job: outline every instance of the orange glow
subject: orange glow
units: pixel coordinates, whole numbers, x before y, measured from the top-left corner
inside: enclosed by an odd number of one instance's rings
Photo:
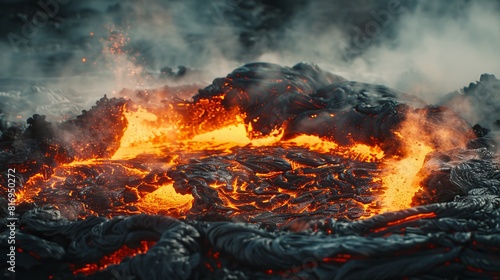
[[[432,218],[436,217],[436,214],[432,212],[430,213],[426,213],[418,214],[406,217],[403,219],[391,222],[390,222],[386,225],[390,226],[400,224],[411,221],[421,219]]]
[[[151,214],[157,214],[163,211],[167,211],[172,208],[176,211],[180,212],[184,210],[186,211],[190,209],[193,200],[192,196],[188,194],[184,195],[177,193],[173,187],[171,183],[162,186],[155,191],[146,195],[140,200],[137,202],[136,206],[146,213]]]
[[[43,174],[39,173],[38,173],[28,179],[23,188],[17,190],[16,195],[16,199],[17,203],[26,202],[28,203],[33,202],[33,197],[36,197],[41,190],[41,188],[37,187],[38,183],[43,182],[44,178]]]
[[[329,152],[333,150],[336,150],[339,146],[335,143],[330,141],[326,141],[317,136],[309,135],[300,135],[296,137],[295,138],[288,141],[287,142],[295,144],[300,146],[304,146],[310,148],[310,149],[322,152]]]
[[[162,155],[162,148],[175,140],[176,132],[175,126],[165,126],[157,124],[158,117],[154,114],[138,106],[134,112],[126,108],[124,115],[128,123],[128,124],[121,139],[119,148],[111,158],[115,160],[120,159],[128,159],[133,158],[141,154],[151,154]]]
[[[132,248],[128,246],[124,245],[119,249],[111,254],[102,258],[98,263],[92,263],[86,264],[81,267],[77,267],[73,266],[73,274],[75,275],[80,274],[89,275],[99,271],[103,270],[109,266],[112,265],[121,263],[123,259],[146,253],[156,242],[148,241],[141,241],[139,246],[136,248]]]
[[[185,142],[190,148],[195,149],[208,149],[219,148],[223,147],[230,148],[237,146],[242,146],[250,144],[250,140],[247,135],[247,133],[244,124],[239,124],[235,125],[231,125],[224,127],[208,132],[196,135],[191,139]]]
[[[412,206],[412,198],[422,187],[419,183],[428,175],[424,172],[419,172],[423,165],[426,157],[429,153],[437,149],[441,149],[445,150],[460,147],[465,147],[467,140],[467,135],[456,135],[451,128],[459,126],[451,122],[457,119],[450,116],[449,121],[445,118],[439,126],[434,125],[430,128],[424,117],[417,112],[409,112],[399,131],[393,133],[402,143],[401,152],[405,155],[401,158],[392,158],[385,161],[386,167],[382,179],[386,189],[382,202],[383,206],[383,211],[394,211],[408,208]],[[427,126],[427,130],[423,129]]]
[[[404,223],[413,221],[421,219],[435,218],[437,215],[433,212],[429,213],[424,213],[412,215],[406,217],[401,219],[389,222],[385,226],[372,230],[376,233],[381,232],[387,230],[389,226],[399,225]]]
[[[344,147],[336,143],[316,136],[302,135],[287,141],[280,141],[284,130],[276,130],[266,137],[255,138],[250,136],[252,128],[251,124],[245,125],[243,116],[225,111],[221,109],[220,100],[202,103],[201,108],[193,108],[202,120],[208,115],[222,114],[224,121],[220,123],[202,123],[194,131],[194,135],[185,132],[190,126],[182,122],[180,118],[167,108],[159,111],[149,110],[137,105],[126,105],[123,111],[123,118],[127,120],[127,125],[120,140],[118,149],[110,159],[95,159],[73,162],[56,168],[51,178],[46,178],[41,175],[33,176],[28,183],[31,197],[41,190],[36,185],[54,186],[75,172],[73,168],[81,166],[96,166],[139,157],[151,158],[154,163],[155,158],[164,158],[168,155],[171,161],[160,160],[161,168],[166,168],[181,156],[183,151],[190,151],[194,152],[215,150],[230,153],[232,148],[248,146],[259,147],[272,146],[289,147],[298,146],[322,153],[328,153],[362,161],[377,162],[384,158],[384,153],[379,146],[371,146],[360,144]],[[190,210],[194,199],[190,194],[184,195],[177,193],[173,187],[172,183],[166,183],[149,193],[138,193],[139,201],[132,203],[142,212],[152,214],[164,213],[172,216],[181,217]],[[239,203],[240,195],[234,190],[245,189],[244,185],[238,186],[237,180],[232,182],[233,191],[225,191],[226,183],[222,182],[220,186],[216,184],[210,186],[225,194],[220,197],[228,208],[237,210],[243,206]],[[281,192],[291,195],[285,202],[273,203],[274,195],[256,198],[255,201],[246,201],[242,203],[259,208],[263,207],[271,211],[291,199],[296,199],[302,195],[295,191],[281,189]],[[125,170],[129,176],[142,178],[148,174],[148,170],[140,170],[126,166],[120,166],[121,170]],[[368,217],[379,213],[379,208],[376,201],[367,205],[363,205],[365,212],[362,217]],[[289,210],[298,213],[305,211],[315,211],[316,205],[297,204]],[[280,175],[277,173],[255,174],[262,178],[270,178]],[[291,166],[294,171],[305,167],[300,164],[292,161]],[[298,189],[308,186],[304,185]]]
[[[465,143],[465,139],[452,139],[452,131],[439,127],[424,130],[426,118],[417,112],[409,112],[406,120],[394,133],[393,138],[399,141],[398,156],[387,156],[379,145],[372,146],[360,143],[343,146],[331,140],[311,135],[301,135],[285,141],[281,139],[286,128],[276,129],[266,136],[261,135],[251,126],[258,122],[258,117],[250,121],[242,114],[235,110],[229,111],[223,106],[224,94],[209,100],[199,100],[196,104],[188,102],[170,103],[155,107],[134,105],[131,101],[123,108],[123,119],[127,124],[120,139],[116,139],[116,152],[109,158],[99,158],[60,165],[43,174],[34,175],[27,181],[26,186],[19,194],[19,201],[32,202],[44,186],[52,189],[62,185],[67,177],[87,177],[80,167],[88,166],[100,170],[112,170],[110,176],[116,171],[122,177],[130,178],[135,184],[126,185],[130,201],[139,211],[151,214],[166,214],[177,217],[184,217],[191,208],[194,200],[191,194],[179,194],[174,190],[172,180],[166,172],[153,182],[136,183],[145,178],[153,171],[166,171],[173,163],[185,163],[193,157],[207,157],[215,154],[225,156],[235,151],[237,147],[246,147],[265,157],[264,151],[274,147],[306,150],[360,161],[377,163],[369,166],[380,166],[384,169],[371,174],[366,184],[374,187],[368,201],[355,200],[357,208],[365,211],[355,217],[365,218],[387,211],[394,211],[409,208],[422,180],[427,174],[421,170],[427,155],[436,149],[445,149],[456,146],[456,142]],[[323,205],[309,203],[318,192],[314,185],[322,180],[314,172],[306,170],[309,166],[282,156],[280,160],[286,160],[293,170],[286,170],[291,176],[296,174],[306,178],[293,189],[277,188],[278,194],[272,193],[256,196],[247,188],[250,183],[233,178],[231,182],[221,180],[211,185],[218,193],[225,206],[236,213],[242,209],[263,209],[272,211],[282,206],[292,213],[299,213],[319,210]],[[259,179],[272,180],[284,174],[283,170],[251,174]],[[214,167],[215,171],[219,168],[231,168],[231,172],[249,173],[243,163],[229,167]],[[320,168],[341,164],[324,162]],[[336,193],[321,193],[325,198]],[[334,179],[339,179],[339,175],[335,172]],[[340,170],[341,174],[350,170]],[[88,158],[98,157],[90,154]],[[130,158],[139,160],[129,162]],[[366,176],[353,174],[358,177]]]
[[[346,262],[352,258],[352,256],[348,254],[337,254],[336,256],[323,258],[322,261],[325,262],[341,263],[345,263]]]
[[[279,142],[283,132],[276,132],[269,136],[261,138],[250,139],[243,123],[232,125],[230,125],[208,132],[196,135],[191,139],[184,142],[192,149],[200,150],[207,149],[219,149],[223,148],[227,150],[233,147],[250,145],[257,146],[268,146]],[[241,117],[237,117],[237,120],[242,121]]]
[[[415,114],[409,114],[408,118],[404,121],[399,131],[394,132],[394,136],[398,138],[402,143],[401,151],[405,156],[402,158],[398,157],[385,160],[386,169],[381,178],[386,189],[382,201],[383,211],[395,211],[410,208],[412,203],[412,199],[417,191],[422,187],[419,184],[420,181],[417,175],[424,163],[425,157],[435,149],[431,146],[431,142],[428,135],[423,132],[420,124],[421,120],[419,116]]]
[[[400,159],[387,159],[386,164],[386,169],[385,173],[382,177],[382,181],[386,188],[384,196],[382,200],[383,206],[383,211],[394,211],[409,208],[411,207],[412,199],[413,197],[420,187],[418,178],[416,177],[424,162],[426,155],[434,149],[421,142],[409,140],[407,144],[407,157]]]
[[[85,63],[87,60],[84,56],[81,61]]]
[[[349,158],[372,162],[379,161],[384,158],[385,154],[379,146],[370,146],[363,144],[356,144],[352,146],[346,146],[348,147],[340,146],[334,142],[323,139],[317,136],[309,135],[300,135],[286,142],[300,146],[306,147],[312,150],[325,153],[331,153],[344,156]]]
[[[361,160],[362,161],[374,162],[379,161],[385,157],[385,155],[381,148],[378,146],[370,146],[363,144],[356,144],[349,148],[349,153],[354,153],[352,154],[357,155],[357,159]]]
[[[164,122],[158,122],[159,118],[154,114],[139,106],[135,110],[125,109],[124,116],[128,123],[120,142],[119,148],[111,158],[112,160],[125,159],[130,159],[142,154],[147,154],[162,155],[165,148],[178,148],[180,145],[184,149],[197,151],[202,150],[211,150],[216,149],[229,151],[232,147],[249,145],[260,146],[270,145],[278,142],[282,135],[282,132],[276,132],[267,137],[250,139],[243,123],[243,118],[239,116],[233,116],[234,120],[225,126],[206,132],[202,132],[190,138],[185,135],[179,134],[179,126],[176,121]]]

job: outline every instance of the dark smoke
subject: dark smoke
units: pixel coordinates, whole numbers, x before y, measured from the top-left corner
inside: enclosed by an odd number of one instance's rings
[[[0,87],[1,109],[9,120],[25,119],[34,112],[49,115],[54,121],[78,115],[80,110],[87,109],[105,93],[109,96],[125,87],[136,88],[155,87],[174,82],[208,82],[217,76],[222,76],[241,64],[251,61],[264,61],[290,65],[303,60],[314,62],[351,80],[382,84],[415,94],[432,103],[440,97],[469,83],[484,73],[499,74],[497,46],[500,22],[498,1],[412,1],[385,0],[381,1],[326,1],[284,0],[262,1],[219,0],[215,1],[146,1],[142,0],[82,1],[61,0],[56,13],[49,14],[46,23],[34,17],[38,12],[45,12],[36,0],[3,1],[0,16]],[[111,39],[123,34],[125,39],[120,54],[110,54]],[[12,35],[26,38],[12,45]],[[44,4],[57,0],[43,0]]]

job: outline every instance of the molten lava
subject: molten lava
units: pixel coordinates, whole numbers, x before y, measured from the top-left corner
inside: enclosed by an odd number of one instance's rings
[[[440,213],[431,211],[395,217],[386,212],[407,209],[418,204],[417,193],[428,188],[426,179],[432,172],[423,168],[430,153],[466,146],[468,141],[475,137],[470,126],[447,108],[426,106],[413,98],[384,87],[348,82],[315,66],[302,63],[291,68],[261,63],[247,65],[222,78],[216,80],[189,100],[163,98],[160,90],[147,92],[159,95],[139,98],[130,91],[130,100],[102,98],[92,109],[76,119],[56,126],[37,115],[30,119],[25,139],[37,141],[37,150],[32,159],[12,163],[26,182],[16,196],[22,210],[49,204],[68,220],[83,220],[91,215],[110,218],[145,213],[158,224],[175,225],[170,221],[157,221],[166,216],[199,222],[224,221],[240,221],[281,228],[301,219],[328,218],[376,224],[365,234],[386,235],[399,227],[410,227],[421,220],[435,218]],[[111,265],[121,262],[123,257],[145,252],[153,245],[144,241],[138,249],[124,247],[94,263],[75,265],[73,273],[89,274],[105,270]],[[318,259],[325,263],[341,264],[362,257],[351,252],[326,255]],[[208,254],[215,260],[215,266],[208,264],[210,271],[224,266],[218,263],[219,253],[211,250]],[[267,274],[283,274],[285,271],[268,269]],[[331,227],[327,233],[342,229]],[[185,231],[193,230],[191,225],[186,226]],[[20,149],[14,145],[5,149]],[[153,234],[161,235],[162,228]]]
[[[255,76],[252,81],[260,88],[259,92],[247,82],[238,84],[246,79],[239,70],[236,76],[229,75],[223,83],[216,80],[212,86],[200,91],[193,101],[163,100],[160,107],[139,99],[137,104],[130,100],[121,104],[119,109],[109,109],[124,125],[118,135],[105,137],[119,140],[101,149],[107,153],[87,154],[81,144],[77,144],[81,159],[46,169],[28,180],[21,199],[26,202],[56,202],[62,200],[64,195],[82,202],[88,211],[108,215],[142,212],[151,213],[165,213],[178,217],[206,215],[212,210],[228,218],[237,216],[256,217],[267,211],[277,214],[299,214],[324,214],[336,216],[348,209],[349,218],[360,218],[411,207],[414,194],[419,190],[422,179],[417,176],[427,154],[437,148],[446,149],[457,145],[464,146],[468,137],[468,133],[456,134],[462,125],[452,112],[438,108],[416,109],[388,101],[388,89],[369,97],[364,93],[352,93],[363,103],[350,107],[338,98],[346,98],[346,92],[357,86],[304,64],[288,73],[287,79],[269,79],[262,88],[261,80],[266,76]],[[288,80],[294,71],[310,71],[312,79],[301,79],[297,84]],[[265,64],[250,64],[251,71],[278,72],[278,67]],[[327,84],[337,80],[338,82],[316,91],[310,89],[312,83]],[[269,111],[262,111],[259,106],[268,106]],[[286,90],[280,95],[278,87]],[[293,92],[301,87],[309,89]],[[352,103],[352,97],[345,99]],[[356,167],[367,163],[366,167]]]
[[[193,197],[187,194],[180,194],[176,192],[172,184],[162,185],[156,190],[146,195],[139,200],[136,205],[143,213],[156,214],[169,214],[173,216],[179,217],[183,217],[187,211],[191,208]]]
[[[142,241],[139,245],[133,248],[126,245],[123,246],[114,252],[104,257],[97,263],[92,263],[81,265],[82,266],[73,265],[73,274],[77,275],[78,274],[90,275],[97,271],[102,270],[106,268],[111,265],[119,264],[120,263],[127,258],[133,257],[139,254],[143,254],[147,252],[150,247],[154,246],[155,242],[149,241]],[[119,275],[114,275],[115,277],[119,277]]]

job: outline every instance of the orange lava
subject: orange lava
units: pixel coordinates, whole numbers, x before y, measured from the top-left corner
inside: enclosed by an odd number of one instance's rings
[[[382,201],[382,212],[402,210],[411,207],[412,199],[421,186],[419,184],[420,178],[416,176],[423,165],[426,155],[434,150],[430,147],[422,142],[409,140],[406,144],[406,157],[402,158],[390,158],[385,161],[386,168],[384,173],[381,178],[386,189]]]
[[[187,194],[185,195],[177,193],[173,187],[171,183],[162,186],[155,191],[146,195],[137,202],[136,205],[143,213],[154,214],[165,212],[176,212],[177,216],[184,216],[181,211],[185,211],[190,210],[193,199],[191,195]]]
[[[99,271],[103,270],[109,266],[112,265],[121,263],[124,259],[129,257],[133,257],[140,254],[144,254],[157,242],[149,241],[141,241],[138,247],[134,248],[125,245],[116,251],[109,255],[104,257],[96,263],[90,263],[80,266],[73,265],[73,274],[75,275],[80,274],[89,275]]]
[[[422,213],[408,216],[404,218],[397,220],[389,222],[388,222],[386,226],[381,227],[374,230],[372,231],[376,233],[384,231],[388,229],[388,227],[396,225],[400,225],[405,223],[422,219],[435,218],[437,215],[433,212],[429,212],[431,213]]]
[[[115,160],[122,159],[128,159],[133,158],[141,154],[149,154],[162,155],[162,148],[175,140],[177,128],[172,124],[157,123],[158,118],[155,114],[151,113],[139,106],[134,110],[126,108],[124,115],[128,123],[128,124],[120,141],[120,145],[118,149],[111,158]]]
[[[421,219],[433,218],[436,217],[436,214],[432,212],[430,213],[424,213],[413,215],[406,217],[403,219],[391,222],[390,222],[386,225],[390,226],[416,220]]]
[[[276,129],[267,136],[261,137],[252,131],[252,123],[245,123],[245,116],[235,111],[228,112],[222,105],[223,95],[211,100],[201,100],[195,105],[188,102],[165,106],[161,108],[145,108],[138,105],[124,105],[123,116],[127,123],[115,153],[109,158],[96,159],[89,161],[78,161],[55,168],[54,174],[38,174],[29,179],[24,190],[18,194],[20,201],[30,202],[32,197],[36,196],[39,190],[37,186],[42,181],[46,185],[55,186],[50,180],[61,181],[72,171],[72,167],[83,165],[100,165],[109,162],[122,162],[136,158],[147,159],[152,165],[143,170],[135,169],[124,164],[122,168],[127,168],[127,174],[142,177],[146,176],[151,168],[167,170],[173,165],[182,161],[184,153],[197,153],[201,156],[209,156],[212,151],[221,154],[232,153],[235,147],[263,147],[276,146],[284,148],[298,146],[317,152],[336,155],[365,162],[378,162],[385,168],[372,182],[384,185],[385,193],[379,194],[372,203],[364,204],[365,214],[361,217],[367,217],[388,211],[395,211],[411,207],[414,195],[421,188],[420,183],[426,174],[420,171],[426,156],[437,148],[445,148],[455,147],[457,143],[465,143],[465,139],[455,139],[446,128],[446,123],[441,127],[436,127],[431,131],[423,132],[425,118],[418,113],[408,113],[407,119],[394,135],[401,143],[399,156],[390,157],[386,155],[379,145],[370,146],[360,143],[349,146],[342,146],[330,140],[310,135],[301,135],[285,141],[281,140],[284,129]],[[142,212],[153,214],[162,213],[180,217],[191,208],[193,197],[189,194],[185,195],[177,193],[171,181],[161,183],[156,190],[149,189],[150,193],[139,193],[137,201],[132,204]],[[272,210],[272,197],[261,197],[262,201],[255,202]],[[230,200],[239,198],[237,194],[226,194],[221,199],[227,202],[226,205],[234,205]],[[297,163],[290,162],[294,171],[304,167]],[[290,209],[299,213],[309,208],[306,204],[302,209]],[[260,177],[274,176],[279,174],[256,174]],[[235,188],[239,188],[237,182],[230,182]],[[296,198],[294,193],[289,193],[291,199]],[[211,187],[218,188],[217,183]],[[190,116],[184,119],[183,114]]]
[[[375,162],[379,161],[383,159],[385,155],[381,148],[378,146],[370,146],[363,144],[356,144],[352,146],[341,146],[334,142],[316,136],[310,135],[300,135],[284,143],[291,143],[300,146],[309,148],[311,150],[327,153],[331,153],[362,161]]]
[[[401,151],[403,155],[402,157],[387,158],[384,162],[386,166],[385,171],[381,178],[385,186],[386,190],[382,200],[383,212],[388,211],[395,211],[410,208],[412,205],[412,198],[422,187],[419,183],[428,175],[424,172],[419,172],[423,165],[427,155],[437,149],[444,150],[466,146],[467,139],[467,135],[456,135],[451,128],[461,125],[455,124],[456,118],[443,119],[439,126],[434,126],[425,130],[422,128],[426,127],[425,118],[418,112],[409,112],[406,119],[402,124],[399,131],[395,132],[394,136],[399,138],[402,143]]]

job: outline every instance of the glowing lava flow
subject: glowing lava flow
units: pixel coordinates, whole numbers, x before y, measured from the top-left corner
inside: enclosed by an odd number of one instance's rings
[[[405,209],[411,207],[412,199],[413,197],[420,187],[418,178],[416,177],[418,172],[421,168],[423,166],[426,155],[434,149],[419,141],[416,141],[406,148],[406,157],[401,159],[395,158],[386,160],[386,171],[382,178],[383,183],[385,186],[385,192],[382,201],[383,207],[382,212],[389,211],[393,211]]]
[[[175,140],[177,128],[173,125],[161,125],[157,124],[158,118],[155,114],[149,112],[141,107],[137,107],[135,111],[126,108],[124,115],[128,123],[128,124],[121,139],[119,148],[112,157],[113,160],[122,159],[128,159],[133,158],[140,154],[152,154],[161,155],[162,142],[166,144]]]
[[[308,148],[311,150],[328,153],[332,152],[338,155],[341,155],[349,158],[356,159],[363,161],[373,162],[377,162],[383,159],[385,155],[382,149],[378,146],[369,146],[365,144],[355,144],[352,146],[346,146],[348,147],[341,146],[334,142],[326,140],[316,136],[310,135],[300,135],[288,141],[285,143],[294,144]]]
[[[261,146],[272,145],[279,142],[283,132],[278,132],[274,133],[270,136],[262,138],[252,139],[249,138],[244,124],[242,123],[233,125],[229,125],[225,127],[208,132],[197,135],[186,142],[190,148],[202,149],[219,149],[223,148],[227,151],[231,148],[237,146],[247,146],[245,145]],[[237,116],[236,119],[241,122],[244,120]]]
[[[186,211],[190,209],[193,200],[192,196],[188,194],[184,195],[176,192],[171,182],[162,186],[155,191],[144,196],[136,205],[142,212],[150,214],[158,214],[164,212],[170,212],[174,211],[180,216],[184,216],[183,211]],[[170,209],[173,211],[168,211]]]
[[[73,189],[67,194],[74,199],[94,197],[99,193],[121,197],[119,201],[120,211],[138,211],[151,214],[164,214],[183,218],[193,207],[194,198],[193,194],[179,194],[174,187],[174,181],[179,184],[179,177],[175,180],[167,175],[171,169],[190,161],[192,157],[208,158],[215,154],[223,156],[231,155],[238,147],[248,149],[260,157],[266,158],[266,152],[276,148],[290,149],[305,148],[312,152],[346,158],[360,162],[369,163],[373,162],[384,169],[370,175],[372,179],[362,184],[370,184],[371,199],[362,201],[358,200],[365,212],[355,218],[364,218],[387,211],[406,209],[412,206],[412,200],[420,185],[423,174],[418,173],[423,165],[426,155],[434,149],[432,137],[418,130],[420,119],[418,115],[410,116],[394,135],[401,141],[400,156],[389,157],[378,145],[370,146],[359,143],[349,146],[342,146],[332,141],[312,135],[300,135],[290,140],[282,141],[283,131],[275,131],[266,137],[256,138],[249,136],[250,125],[244,123],[244,117],[226,112],[226,122],[209,128],[200,128],[203,132],[188,136],[182,129],[189,125],[182,123],[180,116],[164,111],[149,111],[139,106],[129,108],[125,106],[123,116],[127,122],[117,150],[111,158],[86,161],[77,161],[56,167],[50,175],[38,174],[27,181],[29,192],[23,192],[20,196],[20,200],[29,202],[45,187],[45,193],[55,192],[58,187],[68,183]],[[281,154],[275,159],[291,166],[291,170],[280,169],[269,173],[256,172],[255,180],[269,180],[281,176],[309,176],[316,184],[322,180],[315,174],[304,173],[306,166]],[[231,199],[237,200],[244,195],[251,195],[251,191],[246,191],[246,186],[238,188],[238,178],[231,181],[220,180],[210,187],[219,191],[226,207],[232,205]],[[312,199],[309,194],[281,189],[277,194],[253,198],[263,207],[256,207],[271,211],[277,206],[271,203],[271,199],[281,199],[283,203],[304,198]],[[305,181],[296,186],[301,191],[310,187]],[[226,172],[217,162],[213,172]],[[329,168],[337,163],[328,163],[324,162],[322,168]],[[244,176],[248,175],[244,167],[237,170]],[[301,213],[304,209],[289,208],[293,212]],[[307,211],[312,211],[321,205],[310,206]],[[335,184],[336,177],[324,184]],[[118,214],[110,207],[109,215]],[[242,193],[234,193],[234,187],[240,189]],[[233,210],[237,211],[241,205],[237,204]],[[95,186],[107,186],[103,190]],[[333,186],[333,192],[339,191]],[[227,167],[232,170],[237,166]],[[341,173],[351,171],[344,169]],[[233,188],[231,192],[224,190]],[[313,192],[319,190],[309,189]]]
[[[275,131],[266,137],[257,138],[251,139],[248,134],[247,128],[243,122],[243,118],[237,115],[228,118],[234,118],[233,123],[210,131],[198,134],[189,139],[181,139],[176,132],[178,126],[174,124],[157,124],[158,116],[140,107],[136,110],[126,110],[123,116],[127,119],[128,125],[121,140],[119,148],[111,159],[117,160],[133,158],[141,154],[154,154],[159,155],[163,154],[163,149],[168,148],[181,148],[185,150],[197,151],[202,150],[224,150],[228,152],[231,147],[251,145],[257,147],[283,144],[300,146],[305,147],[311,150],[322,152],[334,152],[335,154],[365,161],[381,161],[384,157],[384,152],[377,146],[372,147],[364,144],[358,144],[348,147],[343,147],[333,142],[311,135],[300,135],[290,140],[281,143],[280,140],[284,131]]]
[[[120,147],[111,159],[127,159],[135,157],[141,154],[151,154],[162,155],[162,149],[182,145],[184,150],[222,150],[228,152],[232,147],[251,145],[255,146],[278,145],[293,145],[305,147],[311,150],[327,153],[332,153],[343,156],[364,161],[382,161],[385,156],[383,151],[377,146],[373,147],[362,144],[356,144],[350,147],[343,147],[333,142],[310,135],[301,135],[285,142],[279,143],[282,133],[277,132],[270,136],[259,139],[250,139],[246,128],[241,117],[235,116],[237,124],[229,125],[207,132],[196,135],[190,139],[178,139],[173,125],[168,125],[164,127],[156,123],[157,116],[140,107],[135,110],[126,110],[125,114],[128,124],[120,143]],[[423,144],[417,146],[421,149],[408,149],[412,152],[406,158],[398,160],[390,159],[386,164],[389,171],[381,180],[386,187],[386,192],[381,200],[385,211],[404,209],[410,207],[412,197],[419,188],[412,185],[413,180],[423,163],[424,156],[432,150]],[[180,207],[187,210],[193,198],[189,195],[181,195],[175,192],[172,185],[168,184],[147,195],[138,202],[137,206],[143,211],[150,213],[159,212],[168,208]],[[381,211],[370,210],[373,215]]]
[[[412,207],[412,199],[415,195],[422,187],[420,183],[427,174],[419,172],[424,164],[425,159],[428,154],[437,149],[447,150],[459,147],[465,147],[467,142],[467,136],[454,134],[451,128],[458,125],[453,122],[457,119],[452,117],[442,119],[440,126],[434,126],[430,129],[425,130],[424,118],[418,111],[409,113],[398,131],[393,134],[398,138],[402,144],[400,152],[402,152],[402,157],[389,158],[384,161],[386,168],[382,178],[386,190],[382,201],[383,207],[383,211],[395,211]]]
[[[311,135],[300,135],[287,141],[281,141],[283,131],[277,131],[266,137],[250,139],[248,131],[252,126],[245,126],[243,119],[240,115],[230,116],[235,119],[229,124],[207,132],[197,134],[188,139],[182,137],[180,133],[175,133],[174,125],[166,123],[157,124],[158,116],[140,107],[134,110],[125,110],[124,116],[127,120],[128,126],[124,132],[119,148],[112,158],[114,160],[129,159],[142,155],[164,156],[168,154],[181,154],[187,151],[195,152],[202,151],[215,151],[226,153],[231,153],[231,148],[248,146],[259,147],[271,146],[292,147],[304,147],[312,151],[336,155],[367,162],[380,162],[386,156],[379,146],[372,147],[364,144],[357,144],[347,147],[341,146],[334,142]],[[183,216],[183,210],[189,210],[193,200],[192,195],[182,195],[176,192],[171,182],[163,185],[155,191],[144,196],[135,204],[142,212],[153,213],[172,213],[171,209],[177,209],[177,215]],[[379,214],[378,210],[369,208],[373,205],[369,204],[365,208],[370,215]],[[301,167],[291,162],[293,169]],[[375,204],[379,204],[380,199],[376,199]],[[415,173],[420,169],[415,168]],[[401,171],[406,174],[406,170]]]
[[[133,257],[137,255],[144,254],[152,247],[154,246],[155,242],[151,241],[141,241],[137,247],[133,248],[125,245],[120,248],[114,252],[104,257],[97,263],[89,263],[82,266],[78,266],[72,265],[74,275],[80,274],[89,275],[96,272],[104,269],[111,265],[119,264],[125,259]]]

